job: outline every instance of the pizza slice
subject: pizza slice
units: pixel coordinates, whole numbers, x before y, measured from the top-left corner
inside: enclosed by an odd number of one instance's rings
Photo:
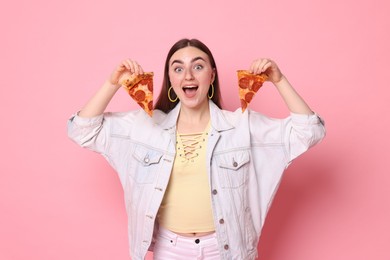
[[[121,80],[120,84],[126,89],[128,93],[138,104],[141,108],[151,116],[152,116],[153,112],[153,78],[154,72],[145,72],[147,73],[136,75],[134,74]]]
[[[248,71],[244,70],[238,70],[237,72],[239,88],[239,96],[241,103],[242,112],[244,112],[253,98],[254,96],[257,92],[262,86],[264,82],[268,79],[268,77],[265,73],[257,74],[253,74]]]

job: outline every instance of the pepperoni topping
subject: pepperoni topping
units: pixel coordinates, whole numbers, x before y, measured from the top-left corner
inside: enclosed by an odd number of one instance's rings
[[[255,92],[257,92],[262,86],[263,85],[262,82],[258,81],[255,81],[252,86],[252,90]]]
[[[143,79],[138,83],[141,85],[147,86],[148,90],[152,92],[153,92],[153,80],[151,79]]]
[[[153,101],[151,101],[148,103],[148,107],[151,112],[153,109]]]
[[[250,102],[252,99],[254,95],[254,93],[253,92],[249,92],[245,94],[245,98],[244,96],[246,102],[249,103],[250,103]]]
[[[245,100],[241,99],[240,98],[242,111],[244,111],[247,107],[247,102]]]
[[[152,92],[153,92],[153,81],[151,80],[149,80],[147,86],[148,86],[148,90]]]
[[[241,78],[239,81],[239,87],[245,89],[249,87],[250,83],[250,82],[249,78],[243,77],[245,78]]]
[[[134,96],[134,94],[136,90],[136,88],[132,87],[134,88],[130,88],[129,90],[129,94],[132,96]]]
[[[138,102],[144,101],[145,99],[145,92],[142,90],[137,90],[133,95],[134,99]]]
[[[145,108],[144,104],[142,102],[138,102],[138,104],[143,110]]]

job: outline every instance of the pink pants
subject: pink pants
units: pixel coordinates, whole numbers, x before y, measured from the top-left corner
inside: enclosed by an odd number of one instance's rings
[[[220,260],[217,238],[215,233],[209,235],[197,237],[186,237],[178,235],[164,228],[160,227],[154,248],[154,260],[184,260],[182,259],[191,260]]]

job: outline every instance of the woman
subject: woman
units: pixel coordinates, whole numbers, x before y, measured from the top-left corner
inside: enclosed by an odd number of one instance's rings
[[[232,112],[221,109],[220,90],[216,65],[210,50],[199,40],[182,39],[173,45],[166,59],[162,90],[156,103],[154,114],[151,118],[142,110],[119,113],[104,112],[111,99],[120,87],[119,82],[127,74],[143,74],[143,68],[134,60],[125,60],[116,68],[107,81],[77,115],[72,116],[68,124],[68,135],[77,143],[102,154],[116,170],[123,185],[128,218],[130,253],[132,259],[144,259],[148,250],[154,251],[154,259],[255,259],[257,255],[257,246],[266,215],[284,171],[292,160],[320,141],[326,133],[321,120],[297,93],[280,70],[274,61],[267,59],[257,59],[248,68],[253,74],[267,73],[269,81],[274,84],[292,114],[286,119],[272,119],[248,109],[243,113],[239,110]]]

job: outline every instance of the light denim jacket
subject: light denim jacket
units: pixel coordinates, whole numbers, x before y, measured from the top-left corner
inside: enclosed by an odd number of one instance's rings
[[[207,150],[207,169],[209,177],[214,222],[222,259],[255,259],[257,255],[257,247],[262,227],[267,213],[282,177],[284,171],[292,160],[320,141],[326,135],[323,121],[316,115],[305,115],[291,114],[287,119],[272,119],[248,109],[243,114],[240,109],[234,112],[221,110],[210,100],[211,128]],[[152,119],[142,110],[120,113],[108,113],[92,118],[83,118],[73,115],[68,122],[68,136],[80,145],[102,154],[117,172],[123,187],[128,218],[128,234],[131,259],[144,259],[148,250],[153,250],[154,236],[157,229],[156,217],[167,186],[175,157],[176,123],[180,108],[180,103],[168,114],[155,110]]]

